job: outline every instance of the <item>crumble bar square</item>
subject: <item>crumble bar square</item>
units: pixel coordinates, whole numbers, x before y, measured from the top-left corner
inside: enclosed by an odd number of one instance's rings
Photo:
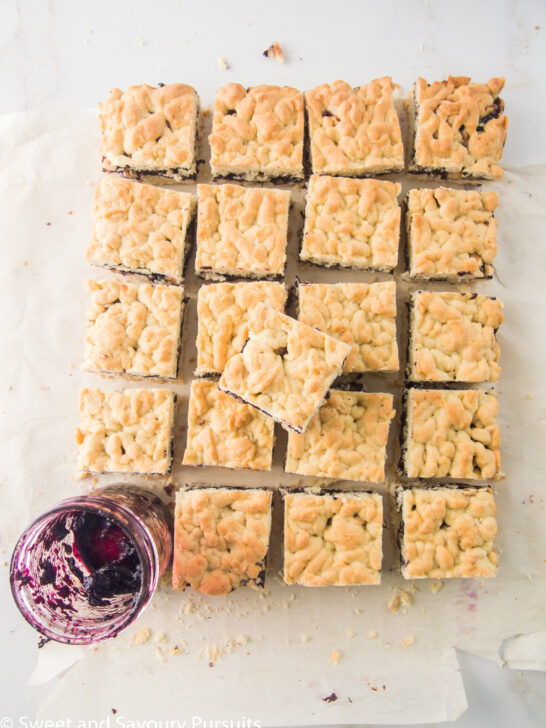
[[[202,466],[219,466],[238,469],[265,470],[271,469],[274,440],[274,425],[272,420],[249,405],[239,401],[221,391],[216,382],[208,380],[194,380],[191,385],[188,416],[187,446],[183,458],[183,465]]]
[[[502,305],[496,298],[470,293],[421,291],[413,294],[410,299],[410,334],[408,356],[408,378],[412,381],[495,382],[499,379],[500,368],[499,364],[500,348],[496,338],[496,333],[503,320]]]
[[[304,127],[304,107],[303,94],[294,88],[269,85],[261,85],[246,89],[241,84],[231,83],[218,90],[215,101],[211,132],[209,139],[211,150],[211,170],[214,178],[225,177],[250,181],[269,181],[277,179],[299,180],[304,178],[303,161]]]
[[[195,200],[192,194],[164,189],[131,181],[115,175],[105,175],[97,187],[94,198],[92,239],[86,253],[86,258],[91,264],[121,272],[139,274],[155,281],[178,284],[182,282],[185,256],[189,247],[188,230],[195,208]]]
[[[320,332],[277,311],[266,304],[260,303],[255,308],[255,313],[250,323],[250,336],[243,350],[229,359],[219,382],[220,389],[244,401],[273,418],[286,429],[304,432],[327,393],[334,379],[341,373],[344,362],[350,351],[350,346]]]
[[[383,508],[381,494],[363,491],[355,492],[336,491],[317,494],[284,492],[284,553],[283,576],[285,583],[312,587],[381,584]]]
[[[310,179],[307,195],[303,241],[299,259],[319,265],[391,272],[397,266],[401,211],[397,198],[401,191],[400,183],[369,179],[363,180],[313,175]]]
[[[198,188],[197,242],[195,266],[197,275],[214,280],[222,280],[227,276],[254,278],[268,278],[282,276],[285,268],[291,191],[262,188],[247,188],[233,184],[215,185],[200,184]]]
[[[429,83],[420,77],[414,86],[409,106],[413,145],[409,171],[414,173],[453,179],[462,179],[473,181],[500,179],[504,173],[498,163],[501,159],[507,134],[508,118],[503,114],[504,102],[498,95],[504,86],[504,78],[492,78],[486,83],[471,83],[470,77],[449,77],[447,81]]]
[[[172,583],[174,589],[183,590],[189,585],[196,592],[216,596],[224,595],[243,585],[263,588],[264,584],[272,515],[272,493],[266,490],[217,487],[199,487],[178,491],[176,497],[174,536],[174,554]]]
[[[410,191],[407,200],[406,226],[408,235],[409,276],[414,279],[455,281],[491,278],[494,272],[493,263],[497,253],[497,223],[494,217],[494,211],[498,204],[497,192],[458,190],[441,187],[436,189],[414,189]]]
[[[381,482],[385,477],[385,461],[390,422],[395,417],[392,394],[332,390],[302,435],[292,432],[288,435],[288,444],[285,471],[291,473],[343,480]]]
[[[87,285],[90,301],[87,311],[86,342],[84,366],[87,370],[104,374],[126,376],[136,378],[155,377],[169,379],[177,379],[181,337],[181,328],[184,305],[184,288],[177,286],[143,284],[139,285],[129,284],[115,280],[88,280]]]
[[[285,285],[281,283],[264,281],[236,282],[214,283],[201,286],[198,293],[197,307],[198,317],[196,376],[221,374],[229,358],[242,350],[249,335],[249,323],[257,303],[262,302],[267,303],[280,312],[284,311],[287,294]]]
[[[129,389],[122,391],[105,392],[99,389],[81,389],[79,399],[80,422],[76,435],[79,468],[82,473],[127,473],[149,475],[164,475],[171,472],[172,461],[174,414],[176,396],[172,391],[164,389]]]
[[[344,364],[343,373],[382,372],[398,371],[399,367],[398,349],[396,334],[396,284],[392,282],[369,283],[347,283],[325,284],[300,283],[298,289],[299,305],[298,320],[350,345],[352,349]]]
[[[310,139],[310,154],[313,173],[359,177],[385,173],[404,171],[404,153],[400,123],[392,98],[393,91],[397,88],[390,77],[383,77],[354,89],[347,83],[339,80],[331,84],[324,84],[305,93]]]
[[[101,144],[104,171],[116,172],[133,179],[167,183],[177,183],[194,179],[196,174],[196,151],[199,116],[199,98],[194,88],[185,84],[172,84],[155,87],[144,84],[129,87],[124,91],[114,88],[103,103],[99,104],[99,118],[102,135]]]
[[[410,478],[438,478],[499,479],[503,477],[500,471],[500,430],[497,423],[498,403],[496,392],[475,390],[409,389],[407,393],[406,426],[403,460],[404,474]]]
[[[496,507],[491,487],[460,486],[420,487],[409,488],[397,487],[395,493],[400,523],[398,538],[400,549],[402,575],[407,579],[426,578],[440,579],[462,577],[471,578],[496,576],[498,557],[493,541],[497,533]]]

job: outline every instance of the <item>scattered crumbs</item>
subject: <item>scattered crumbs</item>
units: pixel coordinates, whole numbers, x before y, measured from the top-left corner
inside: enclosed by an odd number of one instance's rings
[[[533,398],[533,394],[531,393],[527,393],[526,396],[527,399],[532,400]]]
[[[377,638],[377,632],[373,631],[370,631],[368,634],[368,639],[372,640]]]
[[[10,384],[8,392],[9,391],[13,391],[14,388],[12,384],[11,386]]]
[[[115,714],[113,715],[117,714],[117,710],[116,708],[112,708],[111,710],[112,714]]]
[[[385,691],[386,691],[386,685],[383,684],[382,686],[382,690]]]
[[[213,663],[212,661],[208,663],[209,668],[213,668],[214,666],[214,661]]]
[[[194,605],[192,601],[188,600],[183,607],[183,612],[188,615],[194,612]]]
[[[384,646],[385,649],[389,649],[391,646],[391,644],[389,643],[385,643]]]
[[[426,615],[427,611],[426,609],[422,609],[421,608],[420,613],[424,615],[425,613]]]
[[[441,581],[435,581],[437,582],[433,582],[430,586],[430,590],[435,594],[439,592],[443,587],[443,582]]]
[[[3,567],[7,567],[8,563],[7,565],[7,561],[3,561],[2,564]]]
[[[70,210],[68,211],[68,215],[72,215],[74,213],[72,212],[74,211]]]
[[[304,634],[303,633],[300,637],[300,640],[302,643],[309,642],[311,638],[310,635]],[[6,563],[5,561],[4,563]]]
[[[354,613],[356,614],[360,614],[362,612],[361,608],[357,607],[356,606],[353,610]]]
[[[263,53],[266,58],[272,59],[279,63],[284,63],[285,59],[283,52],[279,43],[274,41]]]
[[[24,266],[28,266],[29,264],[27,260],[24,260],[23,263]]]
[[[335,692],[333,692],[328,696],[322,698],[322,701],[328,703],[334,702],[338,700],[338,697]]]
[[[409,606],[414,601],[410,593],[410,588],[406,591],[397,588],[388,603],[388,609],[392,612],[397,612],[401,606]]]
[[[341,655],[339,651],[335,649],[332,649],[331,655],[330,657],[330,661],[333,665],[337,665],[338,664],[341,657]]]
[[[140,37],[137,37],[136,39],[136,43],[141,46],[147,45],[146,44],[146,40]]]
[[[370,689],[375,692],[379,691],[378,690],[378,687],[376,686],[371,686]]]
[[[132,639],[134,644],[139,645],[145,644],[151,637],[151,630],[148,628],[142,628],[139,632],[133,635]]]
[[[534,30],[536,33],[539,29],[540,31],[540,25],[536,25],[534,26]]]
[[[411,636],[407,638],[402,642],[402,648],[405,649],[414,644],[416,642],[415,641],[414,637],[411,637]]]
[[[50,226],[53,224],[50,222],[46,222],[46,226]]]
[[[347,699],[348,702],[351,703],[352,703],[352,701],[351,697],[348,696]]]
[[[226,60],[221,56],[219,56],[217,60],[217,62],[219,69],[224,70],[230,69],[229,68],[229,66]]]
[[[156,650],[156,657],[159,662],[164,663],[166,662],[166,659],[160,646]]]
[[[154,638],[156,642],[161,643],[165,642],[166,640],[166,635],[163,631],[162,633],[158,633]]]
[[[353,631],[349,630],[348,629],[345,633],[345,637],[347,638],[351,638],[355,636],[355,634]]]

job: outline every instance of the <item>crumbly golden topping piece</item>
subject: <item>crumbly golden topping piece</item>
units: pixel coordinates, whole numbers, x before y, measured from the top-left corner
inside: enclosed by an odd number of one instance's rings
[[[397,198],[401,190],[400,183],[375,180],[361,180],[313,175],[310,179],[308,188],[303,241],[300,258],[320,265],[391,271],[397,265],[401,213]]]
[[[175,395],[172,391],[163,389],[130,389],[122,391],[107,392],[97,389],[82,389],[79,398],[80,424],[76,432],[76,440],[78,444],[78,464],[82,473],[100,473],[104,472],[154,474],[166,474],[170,472],[172,459],[172,443]]]
[[[372,174],[404,170],[404,154],[400,122],[392,100],[393,91],[397,88],[390,77],[383,77],[355,89],[345,82],[339,80],[331,84],[324,84],[306,92],[305,97],[309,124],[311,160],[313,173],[352,176],[364,176]]]
[[[218,90],[215,101],[212,128],[209,138],[211,149],[211,166],[213,175],[235,175],[249,180],[273,178],[286,176],[303,179],[304,106],[302,93],[294,88],[262,85],[246,89],[241,84],[231,83]]]
[[[270,491],[251,489],[230,489],[218,487],[177,491],[175,515],[173,575],[173,588],[183,590],[187,585],[197,592],[214,596],[225,595],[237,587],[248,584],[262,587],[270,535],[272,495]]]
[[[313,284],[306,283],[299,286],[299,310],[298,319],[304,323],[349,344],[352,348],[343,368],[344,373],[380,371],[395,371],[399,369],[398,349],[396,335],[396,286],[394,282],[381,282],[372,284],[362,283]]]
[[[503,114],[504,102],[498,95],[504,86],[504,78],[492,78],[486,83],[472,83],[469,77],[449,77],[447,81],[429,83],[421,77],[415,84],[414,95],[415,110],[414,149],[409,171],[442,173],[454,178],[487,179],[500,179],[504,173],[498,163],[502,156],[509,119]]]
[[[436,478],[441,477],[480,479],[500,478],[500,430],[497,423],[498,403],[496,393],[473,390],[431,390],[409,389],[407,400],[407,424],[405,462],[405,470],[408,477]]]
[[[242,350],[249,336],[249,322],[257,303],[264,302],[283,312],[287,295],[285,284],[263,281],[256,282],[216,283],[201,286],[198,293],[197,309],[198,313],[197,356],[197,375],[222,373],[228,359]]]
[[[302,434],[291,432],[288,437],[288,445],[285,471],[292,473],[345,480],[380,482],[384,480],[386,452],[390,422],[394,417],[393,398],[391,394],[342,391],[331,389],[327,398],[313,417],[306,431]]]
[[[283,576],[286,583],[307,586],[343,586],[381,583],[382,547],[382,523],[383,517],[382,500],[380,494],[365,492],[336,492],[322,495],[301,494],[285,494],[284,499],[284,561]]]
[[[87,311],[86,342],[84,361],[85,368],[91,371],[137,377],[148,377],[177,378],[178,354],[183,306],[183,287],[147,284],[137,285],[124,283],[117,280],[88,280],[87,285],[90,301]]]
[[[451,279],[455,280],[490,277],[493,273],[493,263],[497,253],[497,223],[494,217],[494,211],[498,204],[497,192],[457,190],[440,187],[436,189],[414,189],[409,192],[406,224],[408,232],[410,277],[428,279]]]
[[[274,428],[273,421],[254,408],[220,391],[216,382],[208,380],[194,380],[191,385],[188,416],[188,426],[187,445],[183,459],[183,465],[203,466],[219,466],[231,468],[245,468],[255,470],[270,470],[274,440]]]
[[[500,371],[499,361],[500,349],[496,339],[496,332],[503,320],[502,305],[497,299],[471,293],[420,291],[412,295],[410,313],[409,377],[413,381],[494,382],[498,380]]]
[[[494,546],[494,539],[497,533],[496,508],[492,491],[490,487],[470,488],[436,487],[438,488],[423,488],[399,489],[397,493],[399,509],[401,513],[401,542],[402,574],[407,579],[419,578],[488,577],[496,576],[498,556]]]
[[[350,351],[350,346],[280,313],[268,305],[261,303],[256,306],[250,324],[250,337],[242,352],[233,356],[228,360],[219,383],[221,389],[240,398],[277,420],[285,429],[303,432],[325,396],[335,377],[341,373],[344,362]]]
[[[105,168],[110,170],[127,167],[136,170],[163,172],[176,170],[183,176],[193,175],[196,170],[195,150],[199,109],[199,100],[195,89],[185,84],[171,84],[156,88],[144,84],[129,87],[124,91],[113,88],[105,102],[99,104],[99,117],[102,134],[101,149]]]
[[[247,188],[232,184],[214,185],[200,184],[198,190],[197,247],[195,267],[197,274],[205,277],[221,279],[225,275],[252,277],[278,276],[283,274],[286,261],[290,191],[261,188]]]
[[[154,279],[158,277],[164,278],[167,282],[180,283],[183,277],[184,254],[187,244],[187,230],[194,211],[195,202],[192,194],[167,190],[153,186],[130,181],[115,175],[104,175],[95,192],[93,214],[93,229],[91,243],[86,253],[87,260],[92,264],[127,272],[139,273]]]

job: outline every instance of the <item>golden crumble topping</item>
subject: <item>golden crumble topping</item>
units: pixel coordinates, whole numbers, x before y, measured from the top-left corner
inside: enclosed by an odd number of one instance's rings
[[[199,110],[199,100],[194,88],[184,84],[171,84],[156,88],[145,84],[128,87],[125,91],[113,88],[105,102],[99,104],[99,117],[102,134],[101,148],[104,170],[117,171],[133,176],[139,171],[158,173],[174,182],[196,175],[196,158],[195,151]]]
[[[291,432],[288,437],[288,445],[285,471],[292,473],[345,480],[380,482],[384,480],[386,452],[390,422],[394,417],[393,398],[391,394],[343,391],[331,389],[327,398],[313,417],[306,431],[302,434]]]
[[[461,390],[432,390],[410,389],[407,396],[407,424],[405,460],[405,474],[409,477],[437,478],[442,477],[480,479],[500,478],[500,430],[497,423],[498,403],[495,391]]]
[[[393,91],[397,88],[389,77],[383,77],[355,89],[345,82],[339,80],[331,84],[324,84],[306,92],[305,97],[309,123],[311,163],[313,173],[352,176],[363,176],[387,172],[402,171],[404,167],[404,154],[400,122],[392,100]]]
[[[504,101],[498,96],[504,85],[504,78],[492,78],[486,83],[471,83],[470,77],[450,77],[445,81],[429,83],[420,77],[414,87],[414,149],[409,171],[447,174],[451,178],[465,178],[479,180],[500,179],[504,173],[498,163],[502,156],[509,120],[504,114]]]
[[[175,516],[173,576],[173,589],[183,589],[188,585],[197,592],[210,595],[225,595],[237,587],[247,584],[262,587],[264,578],[271,525],[272,495],[270,491],[252,489],[199,488],[177,491]]]
[[[307,586],[338,586],[376,584],[381,583],[382,547],[382,523],[383,517],[382,500],[379,494],[367,492],[337,492],[318,495],[300,493],[284,495],[284,561],[283,576],[286,583]]]
[[[493,273],[493,263],[497,253],[497,223],[494,217],[494,211],[498,203],[497,192],[457,190],[440,187],[436,189],[414,189],[409,192],[406,221],[408,236],[410,278],[458,280],[491,277]]]
[[[137,273],[153,279],[160,277],[171,283],[181,283],[183,276],[184,255],[187,245],[187,232],[195,207],[194,196],[188,193],[165,190],[154,186],[136,183],[114,175],[105,175],[97,187],[94,199],[92,240],[86,254],[87,260],[92,264],[125,272]]]
[[[494,382],[498,380],[500,371],[499,361],[500,349],[496,339],[496,332],[503,320],[502,305],[497,299],[472,293],[444,292],[421,291],[412,295],[410,310],[409,378],[413,381]]]
[[[277,420],[284,428],[303,432],[325,396],[335,377],[341,373],[344,362],[350,350],[349,346],[285,315],[262,303],[256,306],[250,324],[250,337],[242,352],[233,356],[228,360],[219,383],[221,389],[242,399]]]
[[[222,279],[227,275],[258,278],[282,275],[285,267],[290,199],[290,191],[261,188],[247,188],[232,184],[214,185],[200,184],[198,188],[197,246],[195,267],[197,274],[205,278]]]
[[[497,533],[496,508],[491,488],[453,487],[397,489],[397,497],[401,518],[400,544],[403,576],[407,579],[420,578],[491,577],[496,575],[498,558],[494,545],[494,539]]]
[[[111,279],[102,281],[88,280],[87,285],[90,301],[87,311],[86,341],[84,363],[85,369],[107,374],[125,375],[135,377],[157,377],[175,379],[177,375],[179,342],[184,301],[182,287],[149,284],[133,285]]]
[[[397,371],[399,367],[398,350],[396,335],[396,286],[394,282],[371,283],[300,284],[298,289],[299,301],[299,309],[298,320],[350,345],[352,349],[344,363],[343,373],[355,373],[377,371]]]
[[[209,140],[211,151],[211,168],[214,176],[233,176],[251,181],[280,177],[303,178],[304,103],[303,94],[294,88],[262,85],[246,89],[241,84],[231,83],[218,90],[215,101],[212,128]]]
[[[263,281],[215,283],[201,286],[198,293],[197,310],[198,314],[197,353],[197,375],[222,373],[228,359],[242,350],[249,335],[249,322],[257,303],[263,302],[282,312],[286,301],[286,286],[281,283]]]
[[[391,271],[397,265],[401,213],[397,198],[401,190],[400,183],[368,179],[362,180],[314,175],[310,178],[306,205],[304,234],[300,259],[320,265]]]
[[[220,390],[216,382],[208,380],[194,380],[191,385],[188,416],[188,426],[187,445],[183,459],[183,465],[203,466],[221,466],[231,468],[245,468],[255,470],[271,470],[274,430],[273,421],[252,407],[231,397]]]
[[[82,473],[100,473],[104,472],[146,474],[165,474],[170,473],[172,458],[171,454],[175,397],[173,391],[162,389],[130,389],[122,391],[106,392],[96,389],[82,389],[79,400],[80,424],[76,433],[78,448],[78,464]]]

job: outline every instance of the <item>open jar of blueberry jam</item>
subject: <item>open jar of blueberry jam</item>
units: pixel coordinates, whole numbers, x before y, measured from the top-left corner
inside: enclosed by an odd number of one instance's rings
[[[168,509],[157,496],[147,489],[129,485],[114,485],[94,490],[88,495],[70,498],[57,504],[31,523],[17,542],[11,561],[11,588],[16,603],[26,620],[46,638],[70,644],[90,644],[115,636],[135,620],[149,602],[172,555],[172,518]]]

